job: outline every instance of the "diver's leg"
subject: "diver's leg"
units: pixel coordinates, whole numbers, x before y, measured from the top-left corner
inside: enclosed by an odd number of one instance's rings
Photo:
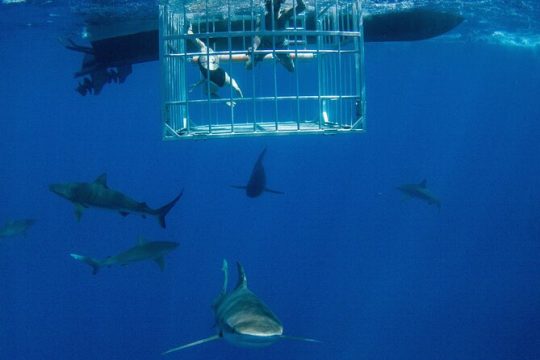
[[[294,62],[290,55],[289,54],[281,53],[277,53],[276,55],[278,59],[278,60],[289,72],[293,72],[295,71],[295,67]]]
[[[205,83],[202,89],[203,89],[203,94],[208,97],[212,99],[221,99],[221,97],[218,93],[219,88],[216,84],[211,81],[204,81]]]
[[[268,53],[255,53],[255,50],[265,50],[272,49],[272,45],[269,43],[268,39],[260,39],[259,38],[257,47],[254,47],[248,55],[249,57],[248,63],[247,61],[246,65],[246,69],[250,70],[257,65],[257,63],[261,62],[267,54]]]
[[[295,15],[298,15],[306,9],[306,7],[303,1],[304,0],[296,0],[296,7],[292,7],[282,12],[279,16],[276,27],[281,30],[285,28],[286,23]]]
[[[252,46],[248,48],[247,54],[248,58],[247,63],[246,61],[245,67],[247,70],[251,70],[255,65],[254,58],[254,51],[257,50],[260,45],[261,41],[260,37],[258,36],[254,36]]]
[[[243,94],[239,86],[235,80],[234,78],[230,77],[228,73],[225,73],[225,84],[226,84],[232,87],[235,91],[238,97],[239,97],[243,98]]]
[[[201,78],[199,81],[191,85],[190,86],[188,92],[190,93],[197,87],[204,83],[206,80],[205,78]]]

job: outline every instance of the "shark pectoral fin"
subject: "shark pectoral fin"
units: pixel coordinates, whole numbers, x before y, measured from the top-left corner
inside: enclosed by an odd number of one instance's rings
[[[238,189],[242,189],[244,190],[248,187],[246,186],[234,185],[230,185],[230,187]]]
[[[321,343],[321,341],[319,340],[308,338],[291,336],[283,335],[279,336],[283,339],[293,340],[309,342]]]
[[[129,216],[129,212],[125,211],[121,211],[119,212],[121,216],[126,217],[128,214]]]
[[[279,194],[283,194],[285,193],[280,191],[269,189],[270,188],[266,188],[263,190],[270,193]]]
[[[213,335],[213,336],[190,343],[174,348],[168,350],[162,353],[162,355],[165,355],[170,353],[188,348],[212,341],[220,339],[220,335]]]
[[[70,254],[71,257],[92,267],[92,273],[94,276],[98,272],[101,265],[98,259],[93,259],[93,258],[71,253],[73,254]]]
[[[80,221],[84,208],[85,207],[81,204],[79,203],[74,203],[75,207],[75,214],[77,221]]]
[[[153,260],[158,264],[158,267],[159,265],[161,271],[164,271],[165,265],[165,261],[163,256],[161,256]]]

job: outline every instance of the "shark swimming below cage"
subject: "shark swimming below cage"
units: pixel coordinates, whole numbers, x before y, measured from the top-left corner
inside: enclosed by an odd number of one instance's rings
[[[162,116],[164,128],[163,136],[165,140],[271,135],[352,133],[365,131],[365,96],[364,55],[361,0],[249,0],[245,2],[206,0],[191,4],[168,1],[160,5],[159,31],[160,57],[162,80]]]

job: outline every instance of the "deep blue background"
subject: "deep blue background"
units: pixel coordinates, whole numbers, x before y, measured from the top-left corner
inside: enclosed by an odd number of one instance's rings
[[[159,64],[138,65],[125,85],[108,85],[100,96],[78,96],[71,74],[79,65],[80,55],[64,50],[49,32],[27,30],[2,37],[0,64],[0,219],[33,217],[39,220],[26,236],[0,241],[0,359],[161,359],[162,350],[213,334],[211,304],[222,286],[221,259],[242,260],[251,288],[281,317],[287,334],[321,339],[321,344],[284,341],[263,350],[241,349],[219,341],[168,356],[172,359],[540,359],[540,105],[540,63],[538,55],[528,50],[470,43],[427,42],[367,45],[366,50],[368,133],[359,136],[258,138],[193,142],[161,142]],[[184,187],[185,195],[169,215],[167,230],[161,230],[155,220],[88,210],[78,224],[70,204],[47,190],[48,183],[92,180],[107,171],[110,186],[156,207],[168,202]],[[69,258],[72,251],[102,258],[134,245],[139,234],[152,239],[180,241],[181,247],[168,257],[165,273],[151,262],[107,269],[92,277],[88,267]],[[269,186],[286,192],[285,197],[270,194],[252,200],[228,185],[246,181],[255,158],[266,145]],[[414,200],[405,201],[395,186],[425,180],[442,201],[442,210]]]

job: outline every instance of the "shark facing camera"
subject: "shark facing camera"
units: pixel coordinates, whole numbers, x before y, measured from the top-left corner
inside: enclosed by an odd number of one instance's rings
[[[212,341],[222,339],[236,346],[243,347],[263,347],[268,346],[281,339],[287,339],[311,342],[318,342],[320,341],[308,338],[289,336],[283,334],[283,325],[277,317],[264,302],[257,297],[248,287],[246,274],[241,264],[237,262],[238,280],[234,290],[228,293],[228,262],[224,259],[222,269],[224,276],[223,289],[213,303],[213,307],[218,334],[212,336],[173,348],[165,351],[164,355]]]

